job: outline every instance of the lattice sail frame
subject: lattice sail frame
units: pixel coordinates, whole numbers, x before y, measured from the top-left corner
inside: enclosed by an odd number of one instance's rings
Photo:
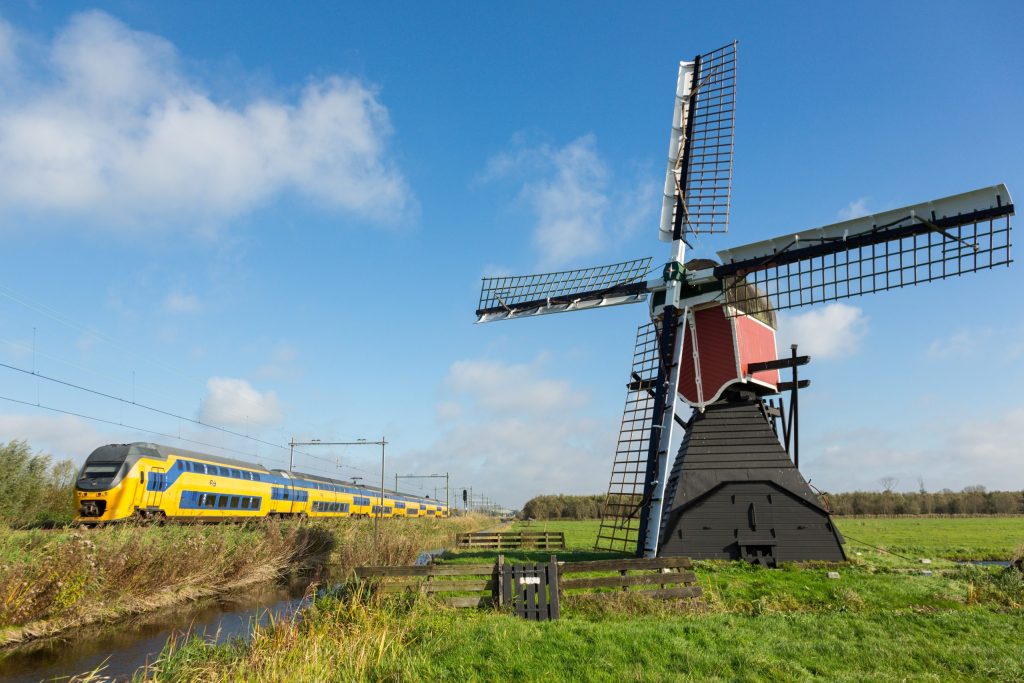
[[[676,226],[681,222],[682,233],[725,233],[728,228],[734,143],[737,57],[737,43],[732,43],[695,58],[693,63],[681,63],[670,142],[669,163],[666,175],[665,197],[659,234],[661,241],[671,241],[677,237]]]
[[[624,410],[608,489],[595,548],[615,551],[636,552],[641,522],[641,512],[648,461],[651,427],[655,401],[653,390],[658,372],[658,328],[653,322],[638,327]]]
[[[550,273],[484,278],[477,311],[479,322],[613,305],[642,302],[647,294],[646,276],[650,273],[652,258],[648,257],[602,266]]]
[[[727,312],[740,315],[744,310],[781,310],[843,299],[952,277],[1012,263],[1010,217],[1015,212],[1006,186],[1000,185],[930,202],[751,245],[718,252],[724,264],[714,269],[715,276],[722,280]]]

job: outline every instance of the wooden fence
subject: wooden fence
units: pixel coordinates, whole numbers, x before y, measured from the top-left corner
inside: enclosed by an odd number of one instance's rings
[[[383,593],[397,593],[412,591],[428,594],[453,607],[481,607],[494,605],[499,591],[498,564],[473,564],[469,565],[437,565],[382,567],[360,567],[355,570],[357,577]]]
[[[557,578],[547,574],[542,587],[552,585],[556,617],[558,597],[585,594],[610,595],[619,592],[629,592],[659,599],[686,599],[699,602],[703,595],[688,557],[671,557],[648,559],[620,559],[574,562],[560,562],[552,555],[550,565],[557,566]],[[511,588],[503,586],[515,572],[522,573],[523,567],[511,565],[500,556],[494,564],[405,566],[401,567],[361,567],[356,569],[356,576],[383,593],[418,592],[428,594],[452,607],[493,607],[508,601]],[[534,572],[546,566],[535,565]]]
[[[457,534],[456,547],[460,549],[500,550],[523,549],[550,550],[565,549],[565,539],[564,532],[544,531],[509,531],[505,532],[478,532]]]
[[[564,597],[568,591],[589,592],[604,589],[617,589],[661,599],[683,598],[692,599],[702,598],[702,589],[697,584],[690,559],[686,557],[665,557],[649,559],[622,559],[587,561],[559,564],[559,586]],[[583,574],[587,576],[572,577]]]

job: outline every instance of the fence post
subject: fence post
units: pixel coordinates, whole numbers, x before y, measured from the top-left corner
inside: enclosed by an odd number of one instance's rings
[[[503,581],[504,577],[504,555],[499,553],[497,557],[495,571],[495,591],[497,594],[497,603],[499,608],[503,607],[504,601]]]

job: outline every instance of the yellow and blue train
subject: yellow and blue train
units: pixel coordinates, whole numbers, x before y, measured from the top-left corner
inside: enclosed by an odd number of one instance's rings
[[[88,456],[76,482],[77,522],[88,526],[131,518],[192,521],[232,521],[269,517],[448,517],[448,507],[440,501],[308,474],[272,469],[238,460],[142,442],[100,446]]]

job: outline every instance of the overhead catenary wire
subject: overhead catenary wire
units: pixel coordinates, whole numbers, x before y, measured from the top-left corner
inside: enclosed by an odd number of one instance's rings
[[[289,445],[276,443],[149,405],[101,391],[37,372],[35,367],[31,370],[0,362],[1,367],[70,388],[139,408],[226,434],[282,450],[290,450]],[[63,324],[109,344],[138,358],[177,375],[202,380],[160,360],[142,354],[91,327],[81,324],[70,317],[51,307],[33,300],[0,282],[0,295]],[[264,457],[283,462],[283,458],[265,456],[153,430],[55,407],[42,405],[40,401],[33,402],[0,396],[2,400],[52,411],[101,423],[124,427],[146,433],[243,455],[259,460]],[[78,366],[68,361],[43,353],[42,355],[93,374],[110,377],[120,382],[124,381],[110,375]],[[338,468],[338,463],[297,449],[297,454],[325,462]],[[341,467],[369,474],[376,474],[370,470],[349,465],[339,465]],[[25,346],[9,340],[2,340],[13,346]],[[33,360],[36,352],[33,344]],[[134,391],[134,375],[132,382]]]
[[[77,412],[33,402],[0,395],[0,400],[26,406],[38,408],[58,413],[114,426],[118,426],[137,431],[216,449],[250,457],[258,460],[266,457],[273,458],[273,456],[262,456],[249,452],[218,445],[151,429]]]
[[[154,412],[165,416],[182,420],[207,428],[213,429],[227,434],[283,450],[289,450],[288,446],[271,442],[197,419],[184,416],[168,411],[87,387],[68,381],[1,362],[0,367],[95,395]],[[310,457],[317,457],[304,452],[296,451]]]
[[[140,432],[226,452],[251,458],[258,463],[265,460],[276,461],[284,465],[285,458],[269,455],[263,455],[169,433],[123,422],[111,420],[47,405],[0,395],[0,400],[21,405],[32,407],[96,422],[125,428]],[[336,474],[336,471],[314,466],[308,466],[303,469],[311,469],[323,472]],[[342,467],[373,474],[368,470],[348,465],[342,465]],[[324,460],[315,456],[309,456],[319,460]]]
[[[136,351],[112,338],[98,331],[92,327],[81,324],[70,317],[51,307],[35,301],[0,282],[0,295],[50,318],[62,324],[94,337],[139,359],[168,371],[179,377],[189,377],[201,382],[205,380],[174,366]]]

